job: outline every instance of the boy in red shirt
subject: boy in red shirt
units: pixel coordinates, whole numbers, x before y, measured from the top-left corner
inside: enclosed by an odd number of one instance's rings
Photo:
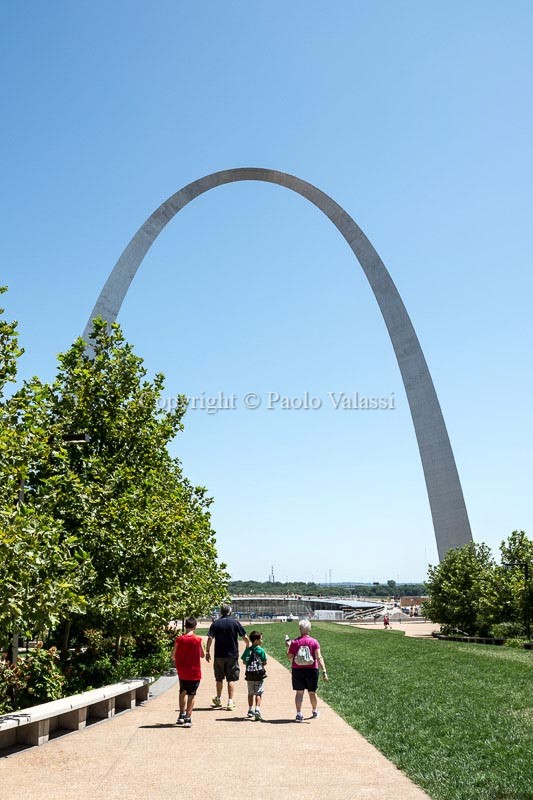
[[[192,724],[191,716],[194,705],[196,693],[201,679],[201,658],[204,658],[205,654],[202,638],[194,633],[198,621],[192,617],[185,620],[185,633],[176,638],[172,655],[179,678],[179,716],[177,720],[177,725],[190,728]]]

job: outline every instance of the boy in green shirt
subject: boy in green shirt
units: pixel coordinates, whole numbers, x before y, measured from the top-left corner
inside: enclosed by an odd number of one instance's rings
[[[267,677],[264,667],[267,662],[267,658],[265,650],[261,647],[262,643],[262,634],[257,631],[252,631],[249,636],[251,644],[245,650],[242,656],[242,660],[246,666],[245,679],[247,682],[249,711],[248,709],[247,718],[257,721],[262,721],[261,711],[260,710],[263,692],[263,680]],[[255,700],[255,712],[254,709],[254,698]]]

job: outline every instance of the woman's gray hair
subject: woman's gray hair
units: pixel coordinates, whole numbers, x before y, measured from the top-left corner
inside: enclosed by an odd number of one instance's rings
[[[309,633],[311,629],[311,622],[307,619],[301,619],[298,624],[299,624],[299,629],[301,634],[304,635],[309,634]]]

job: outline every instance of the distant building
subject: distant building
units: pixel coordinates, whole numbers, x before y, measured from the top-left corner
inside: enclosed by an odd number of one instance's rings
[[[424,602],[429,600],[429,596],[402,596],[400,599],[400,605],[402,608],[407,607],[416,606],[420,606]]]
[[[307,617],[316,619],[318,611],[330,612],[322,619],[350,619],[374,612],[379,612],[384,606],[383,600],[379,598],[369,602],[358,599],[344,598],[304,597],[300,595],[234,595],[231,599],[232,608],[237,616],[249,618],[287,618],[291,615],[295,618]]]

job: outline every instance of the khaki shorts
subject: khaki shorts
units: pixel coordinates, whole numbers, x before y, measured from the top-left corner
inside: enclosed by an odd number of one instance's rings
[[[234,682],[239,680],[240,670],[238,658],[214,657],[214,675],[216,681],[222,681],[225,679],[229,682]]]
[[[259,696],[263,696],[264,686],[263,680],[258,681],[246,681],[248,695]]]

